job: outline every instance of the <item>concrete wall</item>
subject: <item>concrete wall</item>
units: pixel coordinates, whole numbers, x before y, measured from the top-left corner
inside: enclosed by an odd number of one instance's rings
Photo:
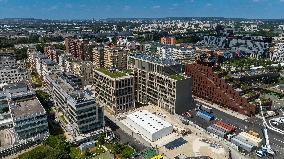
[[[194,105],[192,99],[192,80],[191,78],[187,78],[189,79],[181,80],[176,82],[176,98],[175,109],[175,113],[180,115],[185,112],[194,108]]]

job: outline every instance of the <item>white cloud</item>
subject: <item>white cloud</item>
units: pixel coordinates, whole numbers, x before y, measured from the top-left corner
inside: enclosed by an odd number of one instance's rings
[[[158,9],[162,7],[159,5],[154,6],[152,8],[154,9]]]

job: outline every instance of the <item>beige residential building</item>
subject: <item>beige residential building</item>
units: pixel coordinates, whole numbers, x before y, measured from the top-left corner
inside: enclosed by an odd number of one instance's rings
[[[128,50],[124,49],[120,47],[113,47],[115,48],[109,47],[105,47],[104,50],[104,67],[107,68],[114,68],[120,70],[126,69],[127,67],[127,60]]]
[[[73,74],[78,76],[81,79],[83,86],[90,85],[93,83],[93,72],[94,66],[92,62],[90,61],[72,61],[74,62],[70,62],[70,67],[69,71]]]
[[[174,61],[170,60],[157,58],[149,55],[143,54],[137,54],[128,56],[128,67],[134,71],[135,81],[135,93],[136,101],[143,104],[151,104],[156,105],[164,109],[173,114],[181,114],[193,108],[192,99],[192,81],[190,77],[187,77],[181,74],[182,65]]]
[[[94,83],[92,89],[96,98],[98,102],[99,102],[106,107],[105,108],[115,114],[120,112],[124,112],[134,107],[135,106],[134,93],[134,76],[129,74],[126,72],[119,71],[115,71],[113,72],[105,68],[101,68],[94,71]]]
[[[95,68],[100,68],[104,67],[104,46],[102,45],[100,45],[93,48],[93,63]]]

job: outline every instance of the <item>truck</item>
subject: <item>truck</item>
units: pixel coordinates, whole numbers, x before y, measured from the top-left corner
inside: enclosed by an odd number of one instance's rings
[[[214,115],[209,113],[205,111],[198,111],[196,114],[197,116],[208,121],[214,120],[215,118],[215,116]]]
[[[214,124],[217,126],[222,128],[227,131],[227,132],[232,133],[236,130],[235,126],[232,125],[224,122],[222,121],[218,121]]]

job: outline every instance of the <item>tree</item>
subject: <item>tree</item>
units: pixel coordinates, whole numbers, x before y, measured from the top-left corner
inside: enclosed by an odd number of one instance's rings
[[[82,155],[80,149],[79,149],[76,147],[71,147],[70,150],[70,157],[73,159],[85,159],[84,155]]]
[[[121,153],[123,149],[123,145],[122,145],[118,143],[116,143],[113,148],[113,150],[115,153],[116,154],[121,154]]]
[[[91,156],[92,154],[90,151],[89,147],[87,150],[86,148],[85,155],[87,156]]]
[[[23,48],[19,49],[15,49],[15,53],[17,61],[18,60],[22,60],[27,59],[28,55],[27,57],[27,48]]]
[[[106,135],[107,134],[103,133],[102,134],[101,133],[97,139],[97,143],[100,145],[103,145],[105,143],[105,139]]]
[[[46,110],[48,108],[49,110],[48,103],[50,102],[50,98],[49,94],[41,90],[37,90],[36,93],[36,95],[40,102],[43,106],[43,108],[44,106]]]
[[[37,44],[36,47],[37,51],[39,51],[43,53],[44,51],[45,44],[43,43],[39,44]]]
[[[134,152],[133,148],[129,147],[130,146],[125,146],[121,153],[122,157],[125,158],[130,158],[134,153]]]
[[[71,144],[65,141],[65,139],[64,135],[58,135],[54,136],[53,135],[49,136],[44,142],[44,145],[47,145],[51,147],[61,151],[68,152],[68,153],[70,152]]]

